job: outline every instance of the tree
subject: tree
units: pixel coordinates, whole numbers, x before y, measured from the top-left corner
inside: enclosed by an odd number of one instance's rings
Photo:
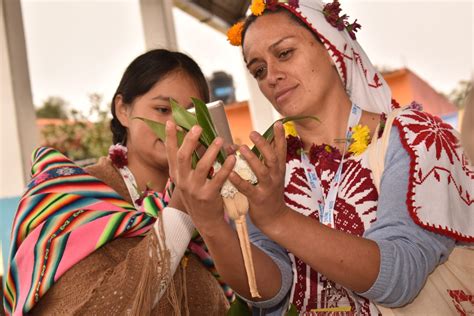
[[[96,93],[94,93],[89,95],[91,106],[89,113],[89,117],[94,118],[95,122],[89,127],[84,135],[83,141],[87,148],[87,152],[90,157],[95,157],[95,158],[107,155],[108,149],[112,143],[112,134],[110,128],[110,105],[107,104],[103,107],[103,97]]]
[[[76,110],[72,110],[65,116],[71,118],[58,125],[53,124],[48,125],[41,131],[42,139],[42,145],[55,148],[73,160],[83,160],[92,158],[96,158],[107,155],[109,146],[112,144],[112,135],[109,127],[110,123],[109,106],[103,106],[102,97],[98,94],[91,94],[89,97],[91,105],[87,116]],[[92,117],[95,121],[90,121]]]
[[[460,109],[464,108],[465,103],[470,92],[472,88],[472,81],[463,80],[459,82],[457,87],[452,90],[447,96],[448,99],[456,106]]]
[[[51,96],[46,99],[43,103],[41,107],[36,110],[36,116],[39,118],[54,118],[65,119],[68,117],[67,112],[67,102],[63,98],[55,96]]]

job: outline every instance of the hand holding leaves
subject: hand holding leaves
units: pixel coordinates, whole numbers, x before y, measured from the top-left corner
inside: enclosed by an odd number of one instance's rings
[[[205,103],[200,100],[192,98],[196,114],[190,113],[174,101],[170,100],[173,116],[175,123],[167,122],[166,129],[163,124],[143,118],[136,118],[145,122],[156,134],[166,144],[171,177],[182,194],[185,206],[192,217],[198,229],[222,224],[222,200],[219,195],[224,194],[224,204],[227,214],[235,221],[247,273],[250,291],[253,297],[260,297],[257,287],[245,218],[248,211],[249,205],[246,197],[237,191],[227,179],[234,167],[236,159],[247,160],[250,166],[243,160],[245,167],[236,170],[242,178],[234,172],[231,179],[240,191],[250,198],[252,208],[260,203],[273,207],[275,203],[284,205],[284,199],[278,200],[283,194],[283,179],[285,171],[286,145],[282,124],[289,121],[315,117],[301,116],[289,117],[278,120],[275,127],[273,123],[262,136],[253,134],[252,139],[256,145],[251,151],[247,147],[243,147],[242,156],[238,156],[226,158],[222,139],[218,137],[215,126]],[[199,143],[207,149],[205,153],[200,156],[197,151]],[[215,161],[223,167],[211,176]],[[232,194],[227,194],[226,186],[232,186]],[[255,178],[256,174],[259,183],[255,187],[256,181],[248,181]],[[265,212],[267,218],[272,216],[272,212]],[[181,130],[176,130],[176,125],[180,126]],[[275,138],[275,145],[271,144]]]

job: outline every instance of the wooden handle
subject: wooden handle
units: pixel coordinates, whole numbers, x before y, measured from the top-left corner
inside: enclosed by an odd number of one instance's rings
[[[236,226],[237,231],[243,256],[245,268],[246,270],[251,296],[255,298],[255,297],[259,298],[261,297],[258,291],[257,286],[253,261],[251,249],[250,244],[248,237],[248,231],[246,222],[245,215],[242,215],[239,219],[235,220]]]
[[[247,198],[242,194],[238,191],[234,196],[233,198],[223,198],[225,210],[227,214],[231,219],[236,220],[242,216],[247,214],[249,206]]]
[[[223,198],[225,210],[228,216],[235,221],[237,231],[247,276],[249,287],[252,297],[261,297],[258,291],[257,286],[254,267],[251,250],[250,243],[248,236],[248,230],[245,217],[248,211],[249,206],[247,198],[239,192],[232,198]]]

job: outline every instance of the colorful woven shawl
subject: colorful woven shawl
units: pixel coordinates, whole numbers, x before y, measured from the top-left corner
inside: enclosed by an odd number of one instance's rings
[[[59,278],[63,274],[72,266],[108,242],[119,237],[127,237],[142,236],[150,230],[159,212],[165,205],[161,194],[156,193],[145,198],[142,208],[138,211],[105,183],[90,175],[54,149],[41,147],[33,152],[32,179],[23,195],[14,219],[11,237],[11,245],[4,291],[4,304],[7,314],[20,315],[29,312],[38,301]]]

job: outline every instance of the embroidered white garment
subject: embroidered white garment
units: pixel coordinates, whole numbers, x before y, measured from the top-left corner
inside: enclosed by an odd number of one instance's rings
[[[459,241],[474,242],[474,169],[460,145],[458,134],[451,126],[445,123],[439,118],[424,112],[409,109],[402,111],[395,119],[393,124],[398,127],[401,137],[401,141],[411,158],[409,189],[407,200],[408,209],[415,222],[426,229],[455,238]]]

